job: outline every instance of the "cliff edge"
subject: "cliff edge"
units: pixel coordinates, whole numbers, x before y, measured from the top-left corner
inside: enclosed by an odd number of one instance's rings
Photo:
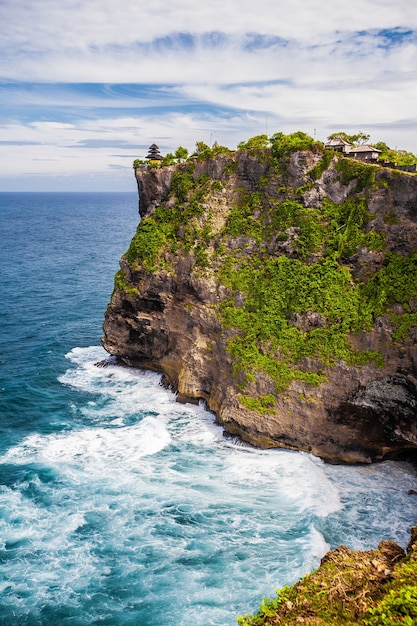
[[[105,315],[103,347],[126,364],[161,372],[167,385],[177,392],[179,401],[204,400],[227,432],[260,447],[282,447],[308,451],[330,462],[369,462],[417,450],[417,176],[361,163],[326,150],[314,140],[289,149],[282,135],[274,137],[270,148],[244,147],[236,152],[212,154],[172,166],[136,169],[141,220],[128,252],[121,259],[110,304]]]
[[[417,588],[415,584],[417,567],[417,526],[411,530],[411,537],[406,553],[394,541],[382,541],[376,550],[354,551],[342,546],[326,554],[317,570],[308,575],[291,587],[285,587],[277,592],[277,598],[263,600],[258,615],[239,617],[237,621],[242,626],[263,626],[303,624],[307,626],[387,626],[399,624],[411,626],[417,622]]]

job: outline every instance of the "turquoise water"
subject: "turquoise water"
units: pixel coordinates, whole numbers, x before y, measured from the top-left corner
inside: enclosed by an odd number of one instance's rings
[[[136,194],[1,194],[0,199],[2,284],[0,354],[0,625],[15,626],[97,625],[196,626],[235,624],[236,615],[256,610],[261,598],[316,567],[327,549],[343,543],[353,548],[373,548],[385,537],[406,545],[410,526],[417,522],[416,500],[406,492],[417,484],[413,469],[408,464],[389,462],[369,467],[329,467],[310,455],[285,451],[258,451],[226,438],[203,407],[176,404],[174,396],[160,386],[159,375],[111,365],[102,369],[94,364],[107,357],[100,346],[101,324],[121,254],[126,250],[138,220]]]

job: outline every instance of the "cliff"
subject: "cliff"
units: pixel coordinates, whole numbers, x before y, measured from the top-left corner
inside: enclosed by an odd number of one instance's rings
[[[361,163],[329,152],[313,140],[291,147],[277,135],[269,149],[249,146],[228,154],[211,155],[174,166],[136,169],[141,221],[115,280],[115,289],[105,316],[103,347],[129,365],[160,371],[181,402],[204,400],[226,432],[261,447],[283,447],[308,451],[330,462],[370,462],[417,449],[417,252],[417,176]]]

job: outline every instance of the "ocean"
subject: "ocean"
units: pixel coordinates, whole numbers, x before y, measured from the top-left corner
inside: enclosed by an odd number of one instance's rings
[[[417,499],[406,492],[417,487],[416,471],[406,463],[386,462],[369,466],[329,466],[311,455],[282,450],[260,451],[226,437],[203,406],[176,404],[174,395],[161,386],[158,374],[118,366],[96,367],[107,355],[99,345],[104,311],[111,295],[118,260],[128,246],[138,222],[137,193],[0,193],[1,263],[0,406],[0,626],[228,626],[236,623],[236,615],[255,612],[262,598],[317,567],[324,552],[341,544],[356,549],[375,548],[382,539],[394,539],[406,548],[410,527],[417,522]]]

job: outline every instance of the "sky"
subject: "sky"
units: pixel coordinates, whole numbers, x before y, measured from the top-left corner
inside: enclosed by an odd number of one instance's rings
[[[150,144],[157,143],[163,155],[182,145],[192,152],[198,140],[210,145],[215,141],[234,150],[238,143],[255,135],[303,131],[324,142],[329,134],[342,130],[350,134],[361,132],[371,135],[370,142],[385,141],[390,147],[417,152],[417,4],[416,0],[220,0],[156,0],[125,2],[118,0],[0,0],[0,191],[136,191],[132,163],[135,158],[145,158]]]

